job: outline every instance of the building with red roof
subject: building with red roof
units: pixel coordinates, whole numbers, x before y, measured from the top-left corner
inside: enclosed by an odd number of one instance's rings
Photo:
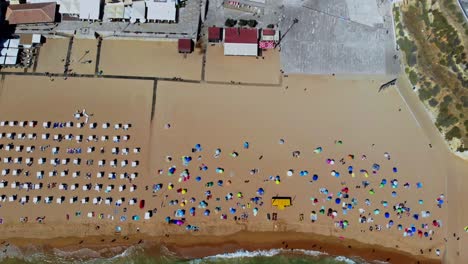
[[[56,2],[51,2],[47,3],[20,4],[13,5],[9,5],[7,9],[5,18],[9,23],[10,25],[21,24],[46,23],[51,23],[55,22],[55,17],[57,9],[57,5]]]
[[[178,39],[178,49],[179,53],[191,53],[193,49],[193,43],[191,39]]]
[[[258,44],[259,38],[258,29],[254,28],[224,28],[224,55],[230,55],[253,56],[258,56]]]
[[[209,27],[208,30],[208,41],[211,42],[221,42],[222,40],[222,29],[218,27]]]

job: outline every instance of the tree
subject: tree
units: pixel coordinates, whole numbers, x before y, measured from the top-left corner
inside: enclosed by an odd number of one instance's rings
[[[237,23],[237,21],[233,19],[229,18],[225,21],[225,26],[228,27],[234,27]]]
[[[240,19],[239,21],[239,25],[242,26],[246,26],[248,23],[248,21],[243,19]]]
[[[257,21],[252,19],[248,21],[248,25],[253,28],[256,27],[257,23]]]
[[[461,131],[459,127],[455,126],[450,130],[450,131],[445,134],[446,139],[450,141],[451,140],[454,138],[461,138]]]

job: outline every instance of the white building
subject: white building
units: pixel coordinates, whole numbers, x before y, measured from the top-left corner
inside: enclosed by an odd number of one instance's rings
[[[147,12],[147,19],[150,20],[176,22],[177,14],[177,7],[176,9],[177,0],[146,0]]]
[[[258,29],[254,28],[253,29],[247,28],[225,28],[223,36],[224,36],[224,55],[254,56],[258,56],[258,40],[259,38],[258,33]]]
[[[137,20],[142,23],[146,22],[146,2],[144,1],[134,1],[132,7],[132,11],[130,17],[131,17],[130,20],[134,24]]]
[[[100,0],[80,0],[80,9],[79,18],[83,20],[99,20],[100,10],[101,5]]]

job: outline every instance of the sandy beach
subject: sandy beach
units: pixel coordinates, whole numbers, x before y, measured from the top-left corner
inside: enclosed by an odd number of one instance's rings
[[[200,80],[201,76],[202,54],[197,47],[193,53],[186,55],[177,53],[177,42],[170,42],[123,40],[103,40],[99,69],[103,74],[108,75],[143,76],[149,77],[178,78],[193,80]]]
[[[456,161],[432,135],[411,104],[403,100],[398,89],[389,89],[379,93],[378,88],[387,78],[383,76],[284,76],[281,85],[262,86],[226,84],[128,80],[105,78],[59,78],[5,75],[0,82],[0,121],[7,122],[1,127],[0,152],[4,201],[0,205],[0,239],[25,247],[30,241],[17,238],[38,238],[37,244],[73,250],[82,245],[100,248],[112,241],[122,248],[144,241],[161,243],[181,256],[198,257],[239,249],[286,248],[305,249],[315,249],[339,255],[355,256],[394,263],[439,263],[444,258],[457,262],[468,259],[461,246],[467,235],[463,230],[467,216],[456,211],[463,205],[462,177],[468,173],[467,163]],[[114,65],[114,70],[103,70],[105,74],[122,74],[124,69],[109,59],[113,49],[106,46],[105,40],[100,65]],[[272,206],[272,197],[290,197],[292,205],[283,209]],[[198,68],[189,63],[186,79],[201,75]],[[154,75],[169,76],[175,72],[169,67]],[[262,83],[266,79],[239,79],[240,82]],[[153,212],[151,219],[143,219],[149,210]],[[199,231],[186,231],[188,224]],[[39,195],[42,199],[36,204],[32,200]],[[53,197],[50,204],[45,202],[46,197]],[[63,196],[63,204],[55,202]],[[252,71],[246,78],[255,78]],[[232,67],[242,68],[239,62]],[[58,165],[50,164],[58,158]],[[34,187],[42,182],[40,190]],[[454,221],[450,215],[459,215]],[[82,134],[82,141],[75,140]],[[20,200],[27,196],[27,203]]]

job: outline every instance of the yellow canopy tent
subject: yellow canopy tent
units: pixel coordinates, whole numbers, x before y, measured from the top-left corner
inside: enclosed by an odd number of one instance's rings
[[[272,197],[272,204],[273,206],[277,206],[278,209],[283,210],[284,208],[292,205],[291,201],[291,197]]]

